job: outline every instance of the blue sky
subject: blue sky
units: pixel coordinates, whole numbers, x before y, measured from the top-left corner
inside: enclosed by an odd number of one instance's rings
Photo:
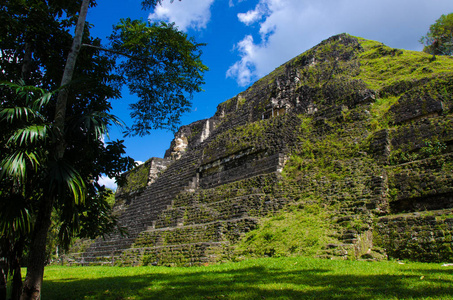
[[[368,39],[380,41],[389,46],[410,50],[421,50],[422,46],[418,41],[427,31],[430,25],[443,14],[453,13],[453,0],[190,0],[174,1],[166,0],[153,11],[141,11],[140,0],[98,0],[96,8],[89,8],[88,21],[94,25],[91,31],[94,36],[98,36],[106,43],[114,25],[122,18],[143,19],[172,22],[198,42],[207,44],[203,49],[202,61],[211,69],[205,75],[204,92],[194,95],[192,111],[182,118],[182,125],[210,117],[215,113],[217,105],[244,90],[255,81],[295,56],[307,50],[330,36],[345,32]],[[125,142],[127,154],[138,161],[144,161],[152,157],[163,157],[173,138],[173,133],[165,131],[154,131],[150,136],[127,138]],[[113,100],[113,113],[130,125],[128,106],[136,98],[124,90],[122,99]],[[123,139],[120,129],[111,128],[110,139]],[[106,185],[111,185],[111,181],[106,181]]]

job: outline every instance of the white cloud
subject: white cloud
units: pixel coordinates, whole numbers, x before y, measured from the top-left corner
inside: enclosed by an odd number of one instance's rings
[[[117,185],[114,179],[107,177],[102,177],[102,175],[98,181],[98,182],[101,186],[104,185],[108,188],[113,189],[111,190],[115,190],[117,189]]]
[[[254,23],[258,21],[265,15],[266,11],[265,9],[266,7],[260,3],[255,7],[255,9],[247,11],[246,13],[240,13],[237,15],[240,22],[245,23],[243,24],[249,25]]]
[[[229,7],[234,7],[234,5],[235,5],[233,0],[229,0]],[[237,3],[241,3],[242,2],[247,0],[236,0]]]
[[[149,15],[149,21],[164,21],[176,24],[180,30],[185,31],[191,28],[197,30],[205,28],[210,19],[211,15],[210,8],[215,0],[187,0],[183,1],[174,1],[172,4],[171,1],[164,1],[156,7],[153,13]]]
[[[244,86],[248,84],[253,79],[254,75],[254,63],[255,59],[253,55],[257,53],[256,46],[251,35],[247,35],[242,41],[238,43],[236,47],[241,54],[242,58],[229,68],[226,75],[229,77],[236,78],[239,85]]]
[[[453,12],[453,2],[449,0],[334,0],[313,1],[309,0],[260,0],[255,7],[248,11],[238,14],[238,20],[248,25],[260,20],[258,33],[252,26],[242,40],[238,42],[235,48],[241,58],[231,66],[227,72],[227,76],[235,78],[240,85],[244,86],[265,75],[286,61],[312,47],[330,36],[344,32],[365,38],[380,41],[392,47],[415,50],[421,50],[423,46],[417,42],[426,32],[431,24],[442,14]],[[261,38],[257,39],[251,38],[254,33]]]

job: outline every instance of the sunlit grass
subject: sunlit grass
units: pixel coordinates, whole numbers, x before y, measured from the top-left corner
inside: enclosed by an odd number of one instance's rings
[[[363,39],[359,38],[364,51],[359,56],[361,71],[358,77],[367,83],[368,87],[379,91],[382,87],[389,86],[397,82],[407,80],[413,81],[431,76],[443,74],[450,74],[453,70],[453,59],[448,56],[437,56],[434,60],[432,55],[427,53],[414,51],[393,49],[378,42]],[[393,54],[382,55],[382,51],[390,53],[394,50],[396,52]]]
[[[354,261],[336,261],[297,257],[291,258],[274,258],[247,260],[242,262],[191,268],[145,267],[71,267],[51,266],[46,268],[42,299],[255,299],[453,299],[453,267],[444,267],[440,264],[408,263],[402,264],[395,261],[376,262]]]
[[[282,257],[298,255],[313,256],[319,253],[323,246],[329,243],[336,243],[339,241],[330,237],[332,235],[331,222],[325,222],[331,219],[330,212],[322,205],[301,203],[300,205],[294,204],[286,210],[279,213],[272,217],[264,218],[260,220],[261,223],[258,229],[247,233],[245,237],[239,241],[236,247],[237,255],[247,257],[263,257],[267,256],[278,257]]]

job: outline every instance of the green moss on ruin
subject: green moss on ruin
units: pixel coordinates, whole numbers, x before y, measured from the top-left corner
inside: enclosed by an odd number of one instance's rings
[[[226,156],[231,155],[243,150],[252,149],[266,149],[270,151],[281,143],[288,142],[288,146],[297,139],[298,128],[292,125],[298,125],[299,121],[297,118],[284,115],[270,119],[262,120],[235,127],[219,134],[203,149],[203,163],[207,163]]]
[[[381,90],[385,87],[395,86],[399,83],[408,81],[413,82],[418,81],[424,78],[442,74],[450,74],[453,70],[453,58],[446,56],[438,56],[436,60],[432,61],[432,55],[422,52],[394,49],[377,42],[358,38],[364,51],[358,55],[361,73],[356,77],[361,79],[367,84],[370,89]]]
[[[125,174],[126,178],[126,184],[120,188],[119,193],[124,194],[128,194],[134,192],[138,192],[144,189],[147,185],[148,180],[149,176],[149,163],[145,161],[145,163],[137,167],[129,172]]]
[[[272,257],[291,256],[312,256],[319,255],[322,249],[326,244],[330,243],[339,242],[333,237],[334,233],[333,225],[330,221],[332,212],[317,204],[302,205],[294,204],[288,210],[280,212],[274,216],[261,219],[259,229],[249,232],[237,245],[235,250],[236,254],[236,259],[241,259],[251,257],[261,257],[268,256]]]

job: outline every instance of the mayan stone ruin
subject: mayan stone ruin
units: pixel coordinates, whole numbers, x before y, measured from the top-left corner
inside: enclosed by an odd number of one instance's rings
[[[84,245],[66,256],[67,264],[89,264],[190,266],[238,259],[242,254],[235,247],[248,236],[263,227],[265,218],[315,205],[323,209],[327,215],[322,221],[328,229],[328,241],[313,254],[318,257],[336,259],[409,259],[421,261],[453,261],[453,58],[391,48],[378,42],[341,34],[330,38],[281,66],[237,96],[218,105],[215,115],[180,128],[163,158],[153,158],[126,174],[128,181],[116,194],[115,212],[128,232],[128,236],[113,235],[104,240],[85,241]],[[272,256],[276,250],[268,249],[263,255]],[[295,247],[293,255],[304,255]]]

